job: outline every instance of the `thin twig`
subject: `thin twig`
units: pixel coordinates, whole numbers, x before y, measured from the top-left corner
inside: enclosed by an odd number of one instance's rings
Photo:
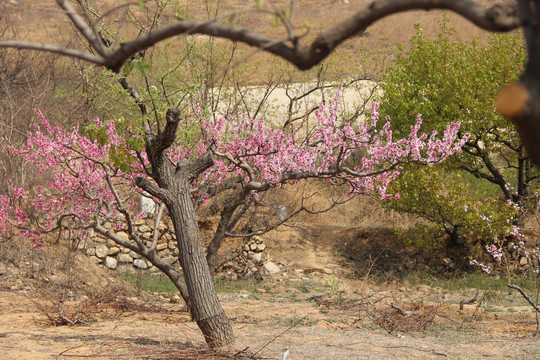
[[[461,299],[460,304],[459,308],[461,312],[462,311],[465,304],[469,304],[473,303],[478,299],[479,291],[477,288],[475,295],[474,296],[474,297],[468,300],[462,300]]]
[[[306,315],[297,321],[292,325],[282,332],[277,335],[269,341],[262,347],[256,352],[252,355],[255,356],[263,351],[261,350],[263,350],[277,339],[282,336],[287,332],[302,322],[308,315]]]

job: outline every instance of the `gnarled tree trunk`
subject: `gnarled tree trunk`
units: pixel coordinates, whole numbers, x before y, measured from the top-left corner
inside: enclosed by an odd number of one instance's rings
[[[213,165],[213,159],[210,153],[194,161],[183,160],[176,166],[172,166],[164,151],[174,142],[180,116],[179,109],[169,109],[166,117],[167,123],[164,131],[156,136],[147,136],[147,144],[146,149],[152,168],[152,176],[159,187],[144,178],[137,178],[137,185],[165,203],[174,225],[179,251],[179,260],[183,270],[190,301],[189,305],[192,314],[192,318],[196,321],[202,332],[208,345],[213,348],[225,345],[233,342],[234,336],[230,322],[221,306],[214,287],[212,277],[208,267],[195,214],[190,192],[190,187],[194,179],[201,173]]]

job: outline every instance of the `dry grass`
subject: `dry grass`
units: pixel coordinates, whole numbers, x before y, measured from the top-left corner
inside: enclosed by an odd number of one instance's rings
[[[103,289],[89,298],[82,301],[76,302],[70,301],[72,296],[71,291],[64,291],[60,297],[55,299],[51,294],[45,294],[45,297],[51,300],[45,305],[36,302],[37,307],[47,318],[45,322],[50,325],[56,326],[71,325],[87,325],[98,318],[119,318],[124,312],[135,312],[168,313],[171,311],[156,305],[138,304],[126,297],[129,292],[129,290],[122,286],[111,286]]]
[[[141,344],[125,343],[115,343],[102,346],[96,349],[90,354],[81,351],[77,348],[69,348],[58,355],[62,356],[66,356],[70,358],[85,358],[90,357],[94,358],[117,359],[175,360],[214,360],[237,359],[264,359],[264,358],[252,355],[251,352],[231,350],[211,350],[204,346],[197,346],[190,344],[166,344],[150,342]]]

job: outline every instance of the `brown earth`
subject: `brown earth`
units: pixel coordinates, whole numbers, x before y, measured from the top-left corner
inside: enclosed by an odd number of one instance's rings
[[[536,324],[532,311],[517,294],[502,294],[481,306],[476,302],[459,311],[459,302],[474,297],[475,289],[463,289],[454,293],[422,285],[410,285],[395,278],[381,285],[367,279],[377,269],[348,259],[346,251],[355,251],[359,257],[368,254],[375,259],[382,249],[395,249],[401,246],[387,229],[393,221],[407,221],[394,215],[385,214],[374,199],[360,198],[346,206],[316,217],[315,222],[298,222],[295,226],[265,235],[273,259],[285,258],[289,263],[289,269],[276,277],[244,283],[245,289],[220,294],[221,302],[234,324],[237,343],[226,353],[251,352],[252,358],[279,359],[284,348],[290,348],[289,360],[306,359],[388,359],[393,358],[434,359],[438,358],[459,359],[536,359],[540,358],[540,343],[534,335]],[[202,355],[200,351],[184,358],[179,355],[203,347],[203,339],[195,324],[191,323],[183,305],[169,303],[170,293],[147,295],[133,289],[112,273],[91,263],[78,253],[71,253],[71,266],[67,265],[68,254],[61,247],[50,245],[39,251],[20,245],[13,250],[3,245],[0,265],[0,351],[2,359],[65,359],[88,358],[115,359],[224,359],[226,356]],[[118,284],[125,290],[93,307],[86,306],[85,324],[72,326],[52,326],[47,314],[58,320],[60,311],[72,321],[85,296],[95,299]],[[331,274],[313,273],[299,277],[290,276],[294,269],[306,269],[311,267],[331,269]],[[480,292],[478,300],[486,300],[489,294]],[[73,300],[65,295],[72,290]],[[405,312],[392,308],[392,303]],[[65,299],[64,306],[57,299]]]
[[[487,312],[480,311],[473,305],[465,306],[464,312],[459,312],[456,295],[448,296],[441,305],[439,291],[423,286],[411,289],[364,288],[362,282],[339,282],[339,295],[331,294],[325,296],[327,306],[312,300],[314,293],[300,293],[295,287],[278,286],[266,294],[239,292],[220,295],[225,310],[233,320],[237,342],[231,352],[248,350],[266,359],[280,359],[283,348],[290,348],[290,359],[379,359],[402,358],[427,359],[445,358],[452,359],[505,359],[539,359],[540,341],[531,335],[535,326],[531,313],[526,307],[513,307],[512,313],[507,309],[494,308]],[[113,317],[98,313],[92,322],[85,326],[53,326],[45,324],[46,316],[36,308],[43,299],[36,299],[34,294],[0,291],[0,349],[2,359],[64,359],[87,358],[118,359],[175,359],[174,354],[184,352],[186,347],[202,344],[203,340],[195,325],[188,321],[188,314],[179,311],[180,306],[157,300],[152,303],[168,310],[159,312],[138,312],[128,311]],[[378,299],[389,297],[398,302],[422,298],[423,303],[438,305],[437,314],[427,329],[388,334],[375,326],[361,302],[341,307],[349,301],[365,298],[368,294],[373,304]],[[376,303],[381,312],[390,310],[388,306]]]

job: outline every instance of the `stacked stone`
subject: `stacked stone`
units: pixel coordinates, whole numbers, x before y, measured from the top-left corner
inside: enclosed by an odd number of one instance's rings
[[[138,269],[144,270],[153,268],[153,266],[148,260],[144,259],[138,254],[131,250],[117,245],[114,241],[105,238],[90,231],[87,242],[80,245],[80,248],[85,250],[90,259],[97,264],[102,264],[106,267],[113,270],[120,268],[124,269],[128,271]],[[178,263],[178,250],[174,234],[168,232],[160,238],[156,246],[156,250],[159,257],[171,265]],[[138,234],[140,234],[151,240],[153,229],[149,220],[142,220],[136,224]],[[130,242],[128,234],[123,231],[115,231],[116,235],[125,240]],[[109,223],[105,225],[108,230],[114,231]],[[150,241],[145,244],[150,247]]]
[[[518,245],[513,242],[509,242],[506,247],[506,249],[502,248],[507,254],[506,256],[513,260],[510,264],[511,270],[519,272],[526,272],[531,268],[535,270],[540,268],[540,262],[538,257],[533,253],[528,253],[523,247]]]
[[[262,238],[258,236],[253,236],[246,242],[243,245],[237,252],[237,256],[223,265],[222,269],[226,275],[232,278],[243,277],[260,274],[260,271],[268,261],[268,256],[265,256],[265,251],[267,247]]]
[[[243,245],[242,250],[242,254],[244,259],[248,259],[255,263],[261,262],[262,260],[263,251],[266,249],[266,245],[264,244],[263,239],[258,236],[253,236],[248,242]]]

